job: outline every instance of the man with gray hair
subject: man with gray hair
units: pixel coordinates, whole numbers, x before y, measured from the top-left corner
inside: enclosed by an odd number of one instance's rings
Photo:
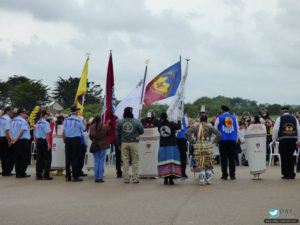
[[[279,151],[281,158],[281,171],[283,176],[282,179],[295,179],[296,175],[294,171],[294,159],[293,154],[296,148],[300,148],[300,128],[298,120],[294,116],[289,114],[289,107],[282,107],[282,114],[276,121],[273,130],[273,147],[277,146],[276,145],[276,141],[279,140]]]

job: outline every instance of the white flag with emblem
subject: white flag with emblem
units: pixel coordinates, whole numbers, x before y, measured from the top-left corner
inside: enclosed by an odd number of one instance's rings
[[[187,62],[184,75],[182,79],[179,87],[174,98],[167,111],[168,117],[170,121],[174,121],[178,119],[178,117],[182,118],[184,114],[184,109],[185,91],[185,83],[188,73],[188,59]]]
[[[134,89],[130,92],[130,94],[117,105],[115,115],[119,118],[123,118],[124,109],[127,107],[131,107],[133,108],[133,112],[134,118],[138,119],[139,115],[139,108],[141,96],[142,95],[143,79],[141,79]]]

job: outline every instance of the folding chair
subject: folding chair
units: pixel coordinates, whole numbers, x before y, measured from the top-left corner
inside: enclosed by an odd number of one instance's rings
[[[274,156],[278,156],[279,158],[279,164],[281,167],[281,157],[279,153],[279,142],[276,142],[276,145],[274,149],[274,154],[272,150],[273,149],[272,142],[268,145],[270,145],[270,151],[269,162],[269,166],[271,166],[272,162],[272,158],[273,160]],[[273,163],[274,165],[274,162]]]

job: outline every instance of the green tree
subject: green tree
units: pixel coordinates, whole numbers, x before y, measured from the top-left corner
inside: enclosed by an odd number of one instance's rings
[[[12,88],[10,98],[14,107],[22,108],[26,108],[26,109],[31,111],[36,105],[44,105],[48,100],[48,92],[49,88],[45,85],[44,85],[39,81],[28,80],[26,81],[18,84]]]
[[[55,87],[52,94],[54,99],[61,102],[65,108],[70,107],[74,102],[80,79],[80,78],[69,77],[68,79],[65,79],[61,77],[55,82]],[[102,88],[98,85],[93,82],[87,82],[87,92],[85,96],[85,103],[86,105],[91,104],[100,103],[102,98],[101,99]]]

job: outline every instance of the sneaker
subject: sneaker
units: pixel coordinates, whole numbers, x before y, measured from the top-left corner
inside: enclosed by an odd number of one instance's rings
[[[221,179],[224,180],[228,180],[228,177],[226,176],[222,176]]]
[[[236,180],[236,178],[237,177],[233,176],[229,178],[232,180]]]
[[[66,177],[66,182],[71,182],[71,180],[72,182],[71,177]]]
[[[127,181],[124,181],[125,184],[129,184],[131,182]]]

